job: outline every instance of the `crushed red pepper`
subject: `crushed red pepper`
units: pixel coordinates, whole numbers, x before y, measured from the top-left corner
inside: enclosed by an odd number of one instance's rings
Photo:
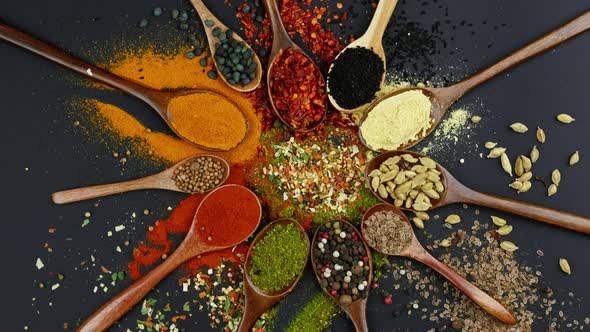
[[[275,60],[270,73],[270,87],[273,103],[283,119],[294,129],[308,129],[315,126],[323,119],[327,106],[327,94],[325,88],[325,82],[318,67],[305,54],[298,50],[290,48],[281,51]]]

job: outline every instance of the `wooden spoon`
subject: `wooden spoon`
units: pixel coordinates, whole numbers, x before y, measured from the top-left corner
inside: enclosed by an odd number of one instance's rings
[[[412,231],[411,241],[407,247],[396,256],[408,257],[421,262],[438,272],[448,280],[467,296],[492,316],[507,324],[516,324],[516,319],[502,304],[465,279],[452,269],[435,258],[425,250]],[[365,222],[369,217],[375,213],[383,211],[390,211],[400,216],[408,223],[410,223],[404,213],[394,206],[387,204],[379,204],[369,209],[364,215],[361,228],[364,237],[366,227]],[[384,254],[389,255],[389,254],[381,252]],[[372,248],[378,251],[378,249]]]
[[[211,91],[188,89],[156,90],[118,76],[100,68],[89,64],[39,40],[30,36],[0,22],[0,38],[19,46],[81,74],[105,84],[123,91],[142,100],[152,107],[163,119],[170,128],[181,138],[199,148],[211,151],[219,151],[230,150],[205,146],[197,142],[193,142],[184,136],[175,129],[171,121],[172,116],[169,110],[169,105],[172,99],[182,96],[194,94],[209,94],[217,98],[224,99],[233,104],[243,115],[243,111],[232,101],[221,95]],[[236,144],[236,147],[246,136],[248,131],[247,129],[241,141]],[[244,121],[248,127],[247,118],[243,116]],[[225,119],[219,119],[221,123]]]
[[[275,0],[264,0],[264,4],[270,20],[273,36],[272,48],[270,53],[267,72],[267,86],[268,94],[273,111],[282,122],[291,129],[303,132],[309,132],[315,129],[325,120],[327,112],[327,106],[325,109],[322,119],[310,127],[306,128],[295,128],[287,121],[283,117],[275,105],[271,91],[271,77],[272,69],[276,60],[283,50],[290,48],[302,53],[304,55],[315,65],[315,63],[312,58],[297,45],[289,36],[283,24],[278,7]]]
[[[322,288],[323,292],[333,301],[338,304],[352,321],[357,332],[368,332],[369,330],[366,317],[366,307],[368,298],[360,298],[354,301],[349,305],[343,305],[324,288]],[[372,281],[372,277],[373,269],[371,253],[367,244],[362,236],[354,226],[343,220],[332,220],[328,222],[338,222],[350,225],[357,233],[359,239],[363,244],[368,257],[369,273],[367,282],[370,288]],[[316,279],[320,284],[320,278],[317,273],[315,257],[314,256],[312,247],[311,260]],[[318,227],[314,235],[312,242],[313,245],[317,244],[320,227]]]
[[[468,188],[455,179],[448,171],[439,164],[437,164],[437,169],[441,174],[441,180],[445,188],[444,192],[440,194],[441,198],[437,200],[431,199],[432,209],[456,203],[465,203],[488,207],[526,217],[535,220],[565,228],[587,234],[590,234],[590,218],[580,216],[506,198],[478,192]],[[370,186],[371,181],[369,175],[371,171],[379,167],[384,161],[393,156],[397,155],[410,154],[417,158],[424,157],[424,155],[411,151],[393,151],[384,153],[371,160],[365,167],[365,178],[370,189],[381,201],[390,204],[394,204],[390,196],[386,199],[381,198]],[[399,208],[406,210],[412,210],[404,207]]]
[[[433,131],[451,105],[464,94],[473,88],[499,74],[513,66],[526,60],[575,36],[587,30],[590,26],[590,11],[576,18],[568,23],[519,50],[486,69],[466,79],[461,82],[448,87],[436,88],[431,88],[413,87],[401,89],[384,96],[372,104],[362,119],[361,124],[366,119],[368,114],[381,102],[404,92],[411,90],[421,90],[432,102],[431,114],[432,125],[417,138],[400,146],[396,149],[406,149],[415,145]],[[364,145],[371,149],[362,136],[361,130],[359,130],[359,135]],[[383,152],[386,150],[379,150],[378,151]]]
[[[308,252],[310,247],[308,237],[305,231],[297,221],[293,219],[280,219],[269,224],[261,231],[258,234],[252,242],[250,246],[244,266],[244,278],[243,283],[244,287],[245,303],[243,316],[240,322],[237,332],[249,332],[261,315],[292,292],[298,283],[303,273],[304,269],[307,264],[309,255],[306,255],[305,261],[302,265],[301,270],[297,277],[288,285],[281,290],[273,292],[267,292],[255,286],[250,277],[249,272],[251,265],[251,260],[253,253],[253,249],[258,241],[264,237],[271,229],[278,225],[285,225],[292,224],[296,226],[305,242]]]
[[[214,155],[200,155],[193,157],[187,158],[179,162],[167,169],[159,173],[153,175],[138,179],[123,182],[108,184],[79,188],[56,192],[51,195],[52,201],[56,204],[64,204],[120,193],[137,190],[150,189],[161,189],[188,193],[192,193],[180,189],[176,184],[174,178],[174,172],[182,165],[196,159],[206,157],[211,158],[221,163],[223,170],[223,176],[218,186],[207,191],[210,191],[223,184],[227,179],[230,173],[230,165],[223,159]]]
[[[350,48],[362,47],[371,50],[381,58],[384,69],[387,69],[386,62],[386,57],[382,41],[385,30],[396,6],[398,0],[380,0],[370,24],[365,33],[361,37],[350,44],[339,53],[337,57]],[[340,106],[339,106],[328,90],[328,97],[333,106],[339,111],[347,114],[351,114],[367,107],[367,103],[354,109],[346,109]],[[381,87],[383,86],[385,79],[385,70],[384,71],[381,80]],[[330,67],[329,71],[332,71],[333,63]],[[361,68],[357,68],[357,70],[364,70]]]
[[[220,187],[216,189],[207,195],[197,210],[191,226],[184,240],[174,252],[158,266],[113,298],[99,309],[91,316],[79,327],[78,331],[83,332],[92,332],[103,331],[107,329],[147,295],[161,280],[185,262],[199,255],[210,252],[233,247],[247,239],[257,228],[260,221],[262,210],[258,199],[255,194],[245,187],[231,184]],[[207,239],[202,239],[199,233],[199,226],[202,221],[199,218],[199,209],[215,192],[228,190],[228,188],[233,189],[238,188],[252,195],[252,200],[255,200],[258,206],[259,214],[255,220],[248,220],[247,223],[252,228],[240,240],[233,243],[221,246],[214,246],[207,244]],[[224,222],[220,220],[217,222]]]
[[[201,0],[190,0],[194,8],[196,9],[203,24],[207,37],[210,50],[213,58],[216,50],[215,45],[218,40],[218,37],[213,36],[213,29],[217,27],[224,31],[231,30],[216,17],[211,12]],[[242,92],[249,92],[254,90],[260,85],[262,74],[262,69],[260,61],[257,55],[247,43],[235,32],[233,34],[233,38],[239,42],[243,42],[245,44],[252,50],[253,56],[253,60],[256,64],[256,77],[247,84],[246,85],[238,84],[229,84],[224,74],[218,70],[216,61],[212,61],[215,63],[218,74],[224,81],[227,85],[236,90]],[[210,27],[206,25],[205,21],[209,20],[213,22],[213,26]]]

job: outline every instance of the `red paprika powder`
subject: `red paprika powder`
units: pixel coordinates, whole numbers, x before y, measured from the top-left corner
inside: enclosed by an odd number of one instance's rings
[[[238,185],[225,185],[211,192],[201,204],[198,209],[196,214],[197,222],[197,231],[201,239],[209,245],[218,246],[222,246],[233,245],[243,241],[257,228],[261,217],[261,208],[260,203],[256,195],[246,188]]]

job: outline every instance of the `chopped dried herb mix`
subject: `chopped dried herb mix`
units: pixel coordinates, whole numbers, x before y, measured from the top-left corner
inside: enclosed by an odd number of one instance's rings
[[[306,236],[293,224],[277,224],[270,229],[254,246],[251,262],[248,272],[253,284],[264,291],[271,292],[279,291],[290,285],[302,272],[308,253],[308,247],[305,240],[302,236]]]
[[[385,67],[383,61],[376,53],[369,49],[362,47],[356,47],[347,49],[335,59],[329,72],[327,80],[328,88],[329,93],[339,106],[345,109],[354,109],[369,103],[373,101],[377,92],[380,90],[382,79],[385,72]]]
[[[301,52],[292,48],[288,48],[281,51],[279,55],[275,60],[269,74],[270,79],[269,81],[272,101],[283,120],[291,127],[295,129],[309,129],[320,123],[323,118],[326,111],[327,103],[327,95],[325,89],[325,84],[321,73],[317,65]]]

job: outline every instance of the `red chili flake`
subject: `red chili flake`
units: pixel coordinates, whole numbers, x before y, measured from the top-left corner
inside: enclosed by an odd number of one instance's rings
[[[393,303],[392,298],[392,296],[388,296],[384,298],[384,303],[387,305],[391,305]]]
[[[285,121],[294,129],[308,129],[318,124],[323,118],[326,111],[327,103],[327,94],[325,88],[325,82],[318,67],[304,54],[300,51],[290,48],[282,50],[274,62],[270,75],[270,84],[272,99],[277,110]]]

